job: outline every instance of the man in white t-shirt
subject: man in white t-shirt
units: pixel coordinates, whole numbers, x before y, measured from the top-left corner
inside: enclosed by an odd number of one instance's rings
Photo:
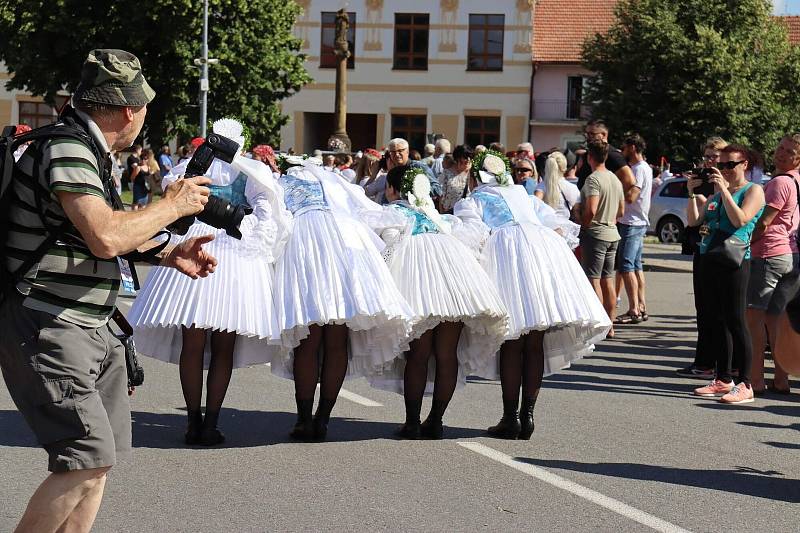
[[[620,278],[624,284],[629,304],[628,312],[617,317],[616,323],[637,323],[648,318],[645,300],[645,281],[642,262],[643,240],[649,225],[649,212],[653,179],[652,167],[644,160],[645,140],[638,134],[633,134],[624,140],[622,153],[626,158],[636,181],[625,196],[628,196],[624,214],[618,223],[618,230],[621,236],[616,264],[618,268],[617,289],[618,294],[620,289]]]

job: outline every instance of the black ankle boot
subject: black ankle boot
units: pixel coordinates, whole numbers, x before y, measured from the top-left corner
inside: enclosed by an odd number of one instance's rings
[[[217,429],[217,427],[220,411],[207,411],[203,421],[203,425],[200,434],[200,444],[204,446],[214,446],[224,443],[225,439],[224,434]]]
[[[203,418],[200,410],[194,411],[189,410],[188,413],[188,422],[185,434],[185,445],[198,445],[200,442],[200,436],[203,424]]]
[[[321,442],[326,440],[328,423],[329,423],[331,413],[337,399],[330,399],[320,398],[318,408],[313,420],[313,437],[315,441]]]
[[[497,425],[488,428],[488,432],[490,436],[497,438],[514,440],[517,439],[521,430],[521,426],[518,414],[516,402],[509,402],[504,399],[504,413],[500,421]]]
[[[309,399],[305,400],[296,398],[297,409],[298,417],[293,429],[289,435],[291,439],[307,442],[313,440],[314,433],[313,429],[312,414],[314,399]]]
[[[442,418],[449,402],[438,401],[434,400],[429,415],[421,425],[421,434],[423,438],[434,440],[439,440],[443,438],[443,423]]]
[[[406,414],[406,422],[395,431],[395,436],[401,439],[416,440],[420,438],[420,414],[422,405],[422,401],[413,401],[405,400]]]
[[[535,397],[531,398],[523,398],[520,411],[520,426],[519,439],[524,440],[529,440],[535,429],[534,419],[533,414],[536,401]]]

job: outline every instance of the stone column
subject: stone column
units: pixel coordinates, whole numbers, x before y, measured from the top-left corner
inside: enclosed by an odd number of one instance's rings
[[[347,134],[346,127],[347,103],[347,61],[350,56],[349,45],[347,39],[347,35],[349,27],[349,17],[343,7],[337,12],[335,38],[335,53],[337,57],[337,63],[335,93],[335,120],[336,128],[334,133],[328,141],[328,148],[335,151],[351,152],[351,142]]]

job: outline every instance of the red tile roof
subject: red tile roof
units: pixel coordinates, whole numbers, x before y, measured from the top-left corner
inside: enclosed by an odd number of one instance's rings
[[[532,57],[534,62],[565,63],[581,63],[581,46],[587,37],[596,33],[603,33],[611,26],[614,20],[613,10],[618,0],[535,0],[533,12]]]
[[[786,26],[790,43],[795,44],[800,44],[800,16],[779,16],[778,19],[782,20],[785,25]]]
[[[614,22],[613,9],[618,0],[535,0],[533,15],[532,58],[534,62],[545,63],[581,63],[581,47],[586,38],[596,33],[604,33]],[[793,44],[800,44],[800,16],[780,16],[776,18],[784,23],[788,31],[789,41]]]

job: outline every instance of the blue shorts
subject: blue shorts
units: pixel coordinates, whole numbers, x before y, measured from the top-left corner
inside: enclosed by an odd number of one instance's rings
[[[643,241],[647,230],[647,226],[634,226],[618,223],[617,227],[621,237],[619,244],[617,259],[616,263],[619,273],[625,273],[643,271],[642,257],[643,249]]]

